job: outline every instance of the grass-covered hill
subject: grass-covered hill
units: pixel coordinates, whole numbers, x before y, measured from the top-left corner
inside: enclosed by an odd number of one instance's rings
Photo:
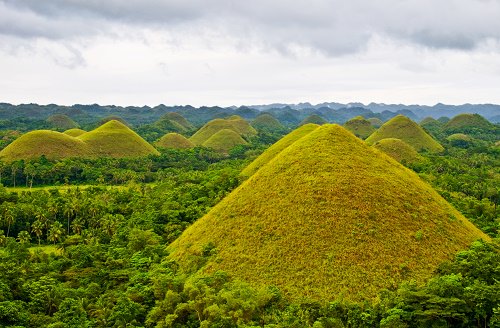
[[[324,118],[319,115],[315,114],[311,114],[313,115],[310,115],[300,122],[299,126],[311,123],[314,124],[320,125],[328,123]]]
[[[268,113],[263,113],[255,118],[252,122],[251,124],[256,130],[263,131],[274,131],[283,129],[284,127],[275,117]]]
[[[466,248],[476,238],[489,238],[465,218],[413,172],[386,155],[370,147],[340,126],[328,124],[316,129],[284,149],[217,205],[211,211],[188,228],[169,248],[171,258],[177,260],[184,269],[203,264],[198,274],[206,274],[220,270],[253,285],[276,285],[288,297],[294,299],[307,298],[324,301],[342,297],[351,300],[373,299],[380,290],[396,286],[400,281],[412,279],[420,283],[430,278],[440,263],[450,258],[458,251]]]
[[[74,128],[78,128],[79,126],[76,122],[66,115],[62,114],[56,114],[49,116],[46,121],[53,128],[59,130],[66,130]]]
[[[171,112],[164,115],[152,125],[155,127],[165,132],[170,132],[185,133],[194,130],[194,126],[181,115],[175,112]]]
[[[423,129],[423,128],[413,121],[402,115],[398,115],[393,118],[384,124],[365,140],[368,144],[372,144],[383,139],[390,138],[395,138],[400,139],[416,149],[417,151],[440,152],[444,150],[442,146],[428,134]]]
[[[196,145],[201,145],[208,140],[211,136],[220,131],[224,129],[229,129],[234,131],[243,137],[247,137],[252,136],[257,134],[257,131],[245,120],[238,116],[233,116],[223,119],[215,119],[207,123],[194,134],[190,139],[191,142]]]
[[[316,129],[320,126],[316,124],[309,123],[298,128],[294,130],[279,140],[268,148],[258,157],[254,161],[244,168],[240,174],[242,177],[247,178],[254,174],[257,170],[269,162],[278,154],[292,144],[298,140]]]
[[[495,125],[490,122],[480,115],[478,114],[459,114],[451,119],[444,125],[443,130],[448,133],[468,133],[482,131],[495,131]]]
[[[371,123],[373,127],[378,128],[383,125],[383,121],[381,119],[374,117],[366,119]]]
[[[128,122],[126,120],[119,116],[115,115],[110,115],[103,118],[98,121],[98,126],[99,126],[103,125],[111,121],[117,121],[123,124],[123,125],[130,126]]]
[[[372,134],[375,130],[373,126],[370,121],[366,120],[363,116],[357,116],[347,121],[344,125],[345,128],[353,133],[353,134],[362,139],[365,139]]]
[[[182,126],[187,130],[193,130],[195,126],[180,114],[176,112],[169,112],[162,117],[173,122],[175,122]]]
[[[0,159],[4,161],[9,162],[21,159],[32,159],[41,157],[43,155],[49,159],[59,159],[73,157],[93,157],[93,150],[87,144],[80,140],[60,132],[45,130],[37,130],[26,133],[14,141],[0,152]]]
[[[468,135],[460,133],[456,133],[449,136],[446,139],[452,146],[457,147],[466,148],[473,144],[473,138],[472,138]]]
[[[375,142],[372,146],[377,149],[385,153],[401,163],[412,163],[417,161],[421,159],[421,157],[415,149],[400,139],[392,138],[387,138]]]
[[[138,157],[153,154],[159,154],[155,148],[143,139],[136,133],[119,121],[112,120],[95,129],[79,136],[78,138],[90,146],[94,153],[99,156],[119,158],[122,157]]]
[[[65,131],[63,133],[73,137],[77,137],[87,132],[87,131],[77,128],[73,128]]]
[[[247,143],[238,133],[231,129],[222,129],[214,134],[207,140],[202,144],[202,146],[216,150],[218,152],[224,153],[228,153],[231,149],[238,145],[246,145]]]
[[[168,133],[166,134],[156,142],[156,147],[166,148],[183,149],[190,148],[194,147],[194,144],[185,137],[180,134],[172,132],[173,133]]]

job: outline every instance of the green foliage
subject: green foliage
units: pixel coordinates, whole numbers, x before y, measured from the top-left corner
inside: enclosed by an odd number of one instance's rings
[[[372,144],[383,139],[390,138],[397,138],[407,143],[418,151],[425,151],[433,153],[441,152],[445,149],[440,144],[429,135],[417,124],[408,118],[402,115],[398,115],[382,125],[382,126],[366,139],[367,144]]]

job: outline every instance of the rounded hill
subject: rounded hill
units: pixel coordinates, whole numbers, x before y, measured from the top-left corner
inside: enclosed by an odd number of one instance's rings
[[[187,130],[191,130],[195,128],[194,127],[192,123],[191,123],[185,118],[180,114],[176,112],[170,112],[166,114],[162,117],[164,118],[177,123],[182,126]]]
[[[422,127],[408,118],[402,115],[398,115],[393,118],[384,124],[365,140],[368,144],[372,144],[383,139],[390,138],[397,138],[407,143],[418,151],[439,152],[443,151],[444,149],[440,144],[424,131]]]
[[[313,131],[319,127],[319,125],[310,123],[297,128],[279,140],[268,148],[258,157],[251,163],[246,167],[243,170],[240,174],[240,176],[245,177],[249,177],[255,173],[258,169],[269,162],[278,154],[292,144],[301,138]]]
[[[414,148],[403,141],[399,139],[393,138],[387,138],[378,141],[373,144],[373,147],[385,153],[393,158],[397,161],[401,163],[412,163],[417,161],[422,158]]]
[[[183,149],[190,148],[194,147],[194,144],[185,137],[177,133],[168,133],[161,138],[156,142],[156,146],[163,148]]]
[[[279,130],[284,128],[283,126],[275,117],[268,113],[264,113],[262,114],[261,114],[255,118],[251,125],[256,129],[259,130],[270,131],[274,131]]]
[[[159,129],[165,131],[183,133],[187,132],[194,129],[194,126],[189,122],[181,115],[175,112],[171,112],[164,115],[152,125]]]
[[[357,116],[347,121],[344,125],[345,128],[353,133],[353,134],[362,139],[365,139],[372,134],[375,130],[375,129],[370,122],[363,117],[361,116]]]
[[[312,114],[301,121],[300,126],[303,125],[311,123],[314,124],[320,125],[328,123],[324,118],[319,115],[315,114]]]
[[[212,135],[209,139],[201,145],[207,148],[210,148],[222,153],[227,153],[233,148],[238,145],[246,145],[247,143],[240,135],[233,130],[229,129],[223,129]]]
[[[56,114],[52,115],[47,118],[47,122],[51,125],[52,128],[60,130],[66,130],[74,128],[78,128],[79,126],[76,122],[66,115],[62,114]]]
[[[197,270],[200,275],[222,270],[236,278],[257,286],[276,285],[290,299],[330,300],[340,298],[355,300],[374,298],[380,290],[397,286],[401,281],[412,279],[420,283],[430,278],[440,263],[450,258],[458,251],[467,248],[474,239],[488,237],[467,220],[414,173],[386,155],[370,147],[340,126],[327,124],[316,129],[283,150],[184,232],[169,248],[171,258],[176,259],[185,270]],[[211,256],[204,259],[203,266],[199,269],[200,258],[207,247],[212,249]]]
[[[73,137],[77,137],[87,132],[87,131],[77,128],[72,128],[74,129],[69,129],[63,132],[65,134]]]
[[[49,159],[59,159],[77,157],[90,157],[93,153],[90,147],[82,141],[66,134],[54,131],[44,130],[36,130],[27,133],[21,136],[10,144],[0,152],[0,158],[5,161],[9,162],[24,159],[22,160],[35,159],[44,156]]]
[[[479,114],[460,114],[454,117],[445,124],[443,128],[445,132],[462,133],[474,132],[477,130],[493,130],[495,126]]]
[[[383,125],[383,121],[381,119],[374,117],[366,119],[371,123],[373,127],[378,128]]]
[[[124,157],[138,157],[153,154],[159,154],[157,150],[143,139],[136,133],[122,123],[114,120],[112,120],[91,131],[81,135],[77,138],[88,144],[95,154],[99,156],[119,158]]]
[[[208,140],[211,136],[220,131],[224,129],[229,129],[234,131],[241,136],[246,137],[252,136],[257,134],[257,131],[245,120],[238,116],[234,116],[224,119],[215,119],[207,123],[194,134],[190,139],[191,142],[196,145],[201,145]]]

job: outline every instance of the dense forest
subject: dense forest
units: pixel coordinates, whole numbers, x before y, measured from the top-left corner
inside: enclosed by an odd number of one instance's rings
[[[445,146],[442,153],[422,152],[418,161],[405,164],[431,185],[449,202],[490,237],[492,241],[477,241],[438,268],[433,278],[423,285],[408,280],[391,289],[385,289],[374,299],[358,302],[333,298],[321,302],[307,299],[290,301],[277,286],[255,287],[222,271],[203,276],[193,274],[217,251],[212,244],[205,245],[201,254],[191,261],[192,268],[183,268],[168,256],[167,246],[187,228],[242,183],[241,171],[261,153],[291,129],[259,130],[259,134],[248,139],[250,144],[237,146],[225,154],[203,147],[184,149],[161,149],[161,154],[137,158],[71,158],[60,160],[41,158],[0,163],[0,281],[0,326],[9,327],[334,327],[500,327],[500,256],[498,242],[500,226],[500,151],[497,131],[469,131],[473,141],[449,139],[450,134],[431,127],[426,130]],[[24,123],[26,130],[44,128],[45,121],[18,121],[16,131]],[[143,135],[154,134],[158,126],[145,125],[137,130]],[[3,147],[17,137],[16,133],[3,132]]]

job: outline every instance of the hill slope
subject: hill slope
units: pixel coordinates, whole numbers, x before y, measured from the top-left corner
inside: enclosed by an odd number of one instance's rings
[[[190,139],[191,142],[196,145],[202,145],[206,141],[213,135],[218,132],[224,129],[229,129],[234,131],[241,136],[246,137],[258,134],[257,133],[256,130],[245,120],[238,116],[232,116],[225,119],[215,119],[207,123],[194,134]]]
[[[369,121],[365,119],[361,116],[357,116],[347,121],[344,125],[345,128],[353,133],[353,134],[362,139],[365,139],[372,134],[375,130],[375,129]]]
[[[229,129],[223,129],[212,135],[209,139],[202,144],[202,146],[213,149],[219,152],[223,153],[227,153],[234,147],[238,145],[246,145],[247,143],[240,135],[233,130]]]
[[[488,131],[490,130],[494,130],[494,125],[487,120],[479,114],[459,114],[453,118],[444,125],[443,130],[447,132],[458,133],[462,133],[473,132],[476,130],[484,130]]]
[[[26,133],[14,141],[0,152],[0,159],[8,162],[23,159],[34,159],[44,155],[49,159],[58,159],[74,157],[91,157],[93,153],[90,147],[82,141],[63,133],[46,130],[37,130]]]
[[[311,123],[315,124],[320,125],[327,123],[327,121],[322,117],[316,114],[312,114],[301,121],[300,126],[303,125]]]
[[[401,163],[412,163],[419,160],[421,157],[418,153],[414,148],[403,141],[399,139],[393,138],[387,138],[378,141],[373,144],[373,147],[385,153],[393,158],[397,161]]]
[[[47,122],[54,128],[60,130],[65,130],[74,128],[78,128],[79,126],[76,122],[66,115],[62,114],[55,114],[53,115],[52,115],[47,118]]]
[[[255,173],[258,169],[269,162],[278,154],[296,141],[313,131],[320,126],[316,124],[309,123],[298,128],[288,134],[282,138],[272,145],[267,149],[258,157],[254,161],[244,168],[240,174],[240,176],[245,177],[249,177]]]
[[[159,147],[166,148],[183,149],[190,148],[194,147],[194,144],[185,137],[177,133],[169,133],[160,138],[155,144]]]
[[[270,131],[274,131],[279,130],[284,128],[282,124],[273,116],[272,115],[267,113],[263,113],[256,117],[252,123],[251,124],[255,129],[259,130]]]
[[[255,285],[277,285],[290,299],[309,298],[319,300],[332,300],[342,295],[347,299],[357,300],[374,297],[383,288],[395,286],[404,279],[412,279],[421,282],[429,278],[440,262],[451,257],[459,250],[466,248],[475,238],[488,238],[462,216],[414,173],[382,153],[371,148],[340,126],[324,125],[298,140],[281,152],[188,229],[169,247],[170,255],[186,269],[199,260],[203,249],[215,247],[200,274],[223,270],[237,278]]]
[[[400,139],[416,149],[417,151],[440,152],[444,150],[442,146],[422,129],[419,125],[403,115],[398,115],[387,122],[366,139],[367,144],[372,144],[383,139],[390,138],[395,138]]]
[[[73,128],[65,131],[63,133],[73,137],[77,137],[87,132],[87,131],[77,128]]]
[[[88,144],[95,154],[99,156],[112,157],[118,158],[121,157],[138,157],[153,154],[159,154],[157,150],[143,139],[136,133],[122,123],[115,120],[112,120],[91,131],[81,135],[77,138]]]

